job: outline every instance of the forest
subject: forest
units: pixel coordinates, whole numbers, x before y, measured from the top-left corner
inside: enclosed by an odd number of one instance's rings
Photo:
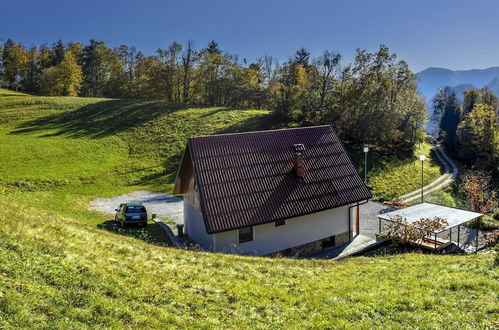
[[[499,100],[487,87],[467,90],[463,94],[463,101],[460,101],[456,94],[450,88],[446,87],[439,90],[433,98],[433,106],[434,112],[432,120],[438,124],[441,139],[453,156],[467,166],[479,170],[492,171],[497,173],[499,164]]]
[[[108,47],[103,41],[91,40],[85,45],[74,42],[65,43],[60,40],[50,46],[46,45],[28,47],[9,39],[0,46],[0,87],[37,95],[157,99],[203,106],[224,106],[238,108],[265,108],[271,110],[279,121],[304,125],[331,124],[343,140],[350,145],[365,145],[394,153],[411,154],[425,136],[426,109],[425,100],[417,92],[417,78],[405,61],[401,60],[385,46],[381,45],[375,52],[357,49],[353,63],[342,63],[340,54],[330,51],[325,51],[314,59],[306,48],[301,48],[282,63],[268,54],[251,63],[239,56],[223,52],[216,42],[212,41],[204,48],[196,49],[190,40],[183,45],[176,42],[148,56],[131,46]]]

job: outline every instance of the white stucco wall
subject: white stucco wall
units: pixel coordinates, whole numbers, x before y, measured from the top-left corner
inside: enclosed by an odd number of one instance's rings
[[[200,212],[195,209],[188,201],[184,199],[184,219],[185,229],[189,237],[199,245],[203,248],[209,250],[213,250],[213,237],[207,233],[205,225],[204,220]]]
[[[259,255],[263,255],[283,250],[343,233],[349,231],[349,218],[348,214],[349,210],[349,205],[311,214],[290,219],[287,220],[286,225],[275,227],[274,222],[255,226],[253,228],[254,240],[249,242],[238,244],[238,231],[236,230],[214,234],[213,250],[217,252],[239,253]]]

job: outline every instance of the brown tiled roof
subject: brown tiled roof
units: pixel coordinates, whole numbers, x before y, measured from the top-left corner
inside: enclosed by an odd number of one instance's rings
[[[200,196],[202,209],[207,232],[214,233],[291,218],[332,208],[371,198],[370,192],[359,176],[340,142],[330,126],[311,127],[196,137],[189,139],[189,146]],[[303,183],[298,182],[293,167],[295,144],[303,144],[306,150],[302,153],[306,169]]]

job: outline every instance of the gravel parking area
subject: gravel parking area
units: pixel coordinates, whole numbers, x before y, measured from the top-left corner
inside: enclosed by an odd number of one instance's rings
[[[378,232],[379,228],[379,224],[377,216],[379,214],[381,214],[396,210],[396,208],[377,202],[373,201],[369,201],[369,202],[360,206],[360,234],[373,238],[375,238],[375,236]]]
[[[149,219],[153,213],[159,218],[177,223],[183,223],[183,203],[182,198],[176,197],[171,195],[143,190],[142,190],[110,198],[99,198],[90,202],[89,209],[108,214],[114,218],[115,210],[121,203],[130,202],[139,202],[143,203],[147,210]]]

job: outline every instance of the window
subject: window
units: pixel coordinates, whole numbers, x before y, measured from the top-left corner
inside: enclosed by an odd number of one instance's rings
[[[146,213],[145,207],[143,206],[137,205],[133,205],[135,206],[127,206],[125,212],[128,213]]]
[[[250,242],[248,241],[253,241],[253,227],[247,227],[239,229],[239,243]]]
[[[335,242],[335,236],[332,236],[323,240],[322,241],[322,248],[324,249],[332,247],[336,245]]]
[[[280,220],[275,221],[275,227],[286,225],[286,220],[284,219]]]

